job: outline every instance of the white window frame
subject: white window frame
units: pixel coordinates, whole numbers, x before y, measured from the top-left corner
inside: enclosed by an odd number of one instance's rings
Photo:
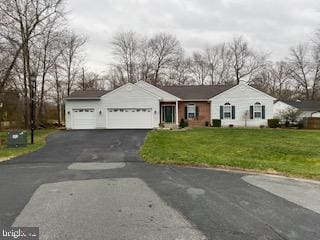
[[[253,118],[256,119],[262,119],[262,104],[260,102],[256,102],[253,106]],[[256,116],[256,113],[260,115],[261,116]]]
[[[223,119],[232,119],[232,106],[231,104],[227,102],[227,104],[226,102],[223,106]],[[226,114],[228,115],[230,116],[226,116]]]
[[[187,119],[195,119],[196,117],[196,105],[194,104],[188,104],[187,107]],[[193,114],[193,117],[188,116],[191,114]]]

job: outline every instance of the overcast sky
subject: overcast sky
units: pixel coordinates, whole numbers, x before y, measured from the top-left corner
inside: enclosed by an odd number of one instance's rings
[[[271,53],[271,58],[275,60],[282,60],[288,53],[289,47],[310,39],[315,29],[320,27],[320,0],[315,0],[67,0],[67,6],[70,11],[68,16],[71,26],[75,31],[88,37],[86,52],[88,65],[91,70],[104,71],[112,61],[110,41],[116,32],[132,30],[145,35],[151,35],[158,32],[166,32],[174,34],[188,53],[210,45],[230,40],[233,36],[244,35],[253,47]]]

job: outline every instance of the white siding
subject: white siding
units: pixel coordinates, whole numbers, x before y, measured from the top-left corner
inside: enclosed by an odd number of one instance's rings
[[[247,120],[247,127],[258,127],[261,125],[267,126],[267,119],[273,118],[273,105],[275,98],[272,97],[266,94],[243,83],[242,83],[216,96],[211,99],[211,119],[220,119],[220,106],[221,106],[228,102],[235,107],[235,119],[222,119],[222,126],[228,126],[231,124],[237,127],[244,127]],[[254,103],[258,102],[265,106],[265,119],[250,119],[250,115],[248,116],[246,121],[245,114],[247,110],[250,114],[250,106],[256,104]]]
[[[170,101],[174,102],[179,100],[179,98],[167,92],[152,85],[143,81],[140,81],[135,84],[135,85],[144,89],[157,96],[163,101],[170,102]]]
[[[159,99],[155,96],[139,87],[132,84],[128,84],[105,95],[101,99],[101,104],[102,114],[101,118],[104,123],[104,128],[108,127],[106,122],[107,117],[106,116],[108,108],[151,108],[153,116],[153,127],[155,128],[159,126],[160,117],[159,114]],[[131,119],[126,119],[129,121]]]
[[[95,109],[96,118],[97,124],[96,123],[97,128],[103,128],[102,116],[99,113],[99,112],[101,108],[100,101],[86,100],[67,100],[65,103],[65,108],[66,124],[66,128],[69,129],[73,129],[72,124],[74,116],[73,109],[85,109],[83,108]]]

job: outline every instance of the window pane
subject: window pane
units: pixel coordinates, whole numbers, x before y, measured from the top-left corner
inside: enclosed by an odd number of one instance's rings
[[[223,115],[225,119],[230,119],[231,117],[231,109],[232,109],[231,105],[225,105],[223,109],[224,111],[224,115]]]
[[[195,118],[196,110],[196,108],[194,104],[190,105],[188,105],[187,108],[187,114],[188,118]]]
[[[195,114],[193,113],[188,113],[188,118],[194,118],[195,116]]]
[[[261,112],[255,112],[254,115],[255,118],[261,118]]]
[[[227,118],[231,118],[231,113],[229,112],[225,112],[224,114],[224,118],[229,119]]]

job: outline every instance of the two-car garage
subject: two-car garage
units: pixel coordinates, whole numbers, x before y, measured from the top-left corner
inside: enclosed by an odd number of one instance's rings
[[[150,108],[109,108],[105,110],[106,112],[106,129],[148,129],[153,128],[152,109]],[[96,122],[96,113],[95,109],[91,108],[84,108],[80,109],[78,108],[72,110],[72,129],[97,129]]]
[[[66,125],[67,129],[151,129],[159,126],[160,117],[159,114],[159,98],[139,87],[132,84],[128,84],[108,93],[96,91],[97,92],[89,92],[90,96],[85,95],[85,93],[77,93],[77,92],[65,99],[66,107]]]

